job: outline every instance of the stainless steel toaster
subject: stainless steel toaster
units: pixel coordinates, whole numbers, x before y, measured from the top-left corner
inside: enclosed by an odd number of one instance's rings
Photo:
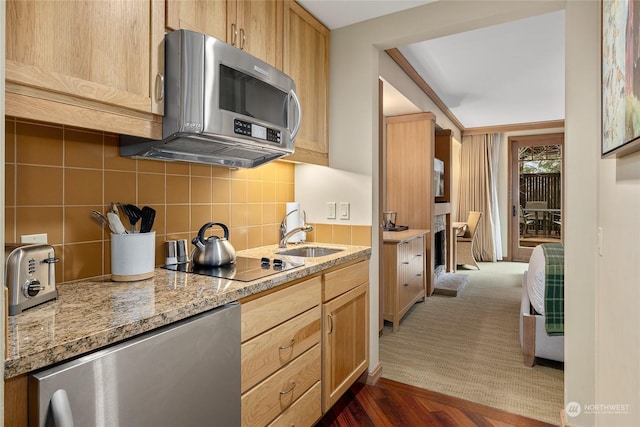
[[[55,252],[52,246],[45,244],[14,244],[5,244],[5,257],[6,261],[5,274],[5,285],[8,289],[8,314],[12,316],[20,313],[26,309],[57,298],[58,294],[56,286],[55,264],[60,261],[55,256]]]

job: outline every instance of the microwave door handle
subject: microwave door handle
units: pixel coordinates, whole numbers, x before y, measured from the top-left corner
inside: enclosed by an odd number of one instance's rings
[[[291,90],[290,93],[291,98],[293,99],[296,105],[297,115],[296,114],[297,118],[294,128],[291,132],[291,139],[295,138],[299,130],[301,123],[301,115],[302,115],[300,102],[294,90]]]

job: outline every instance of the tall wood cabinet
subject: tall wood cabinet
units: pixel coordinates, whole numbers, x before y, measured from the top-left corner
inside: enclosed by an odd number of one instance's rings
[[[386,118],[386,205],[385,210],[397,212],[397,225],[406,225],[411,229],[433,230],[434,224],[433,211],[434,207],[433,168],[435,128],[435,114],[427,112]],[[426,235],[426,267],[427,283],[426,291],[428,297],[433,291],[433,232]]]
[[[328,153],[329,149],[328,134],[329,122],[328,118],[329,98],[329,30],[313,16],[293,0],[287,0],[285,10],[284,51],[284,72],[293,78],[296,83],[296,91],[301,104],[303,118],[301,127],[295,141],[296,147],[294,154],[284,159],[322,165],[328,165]]]

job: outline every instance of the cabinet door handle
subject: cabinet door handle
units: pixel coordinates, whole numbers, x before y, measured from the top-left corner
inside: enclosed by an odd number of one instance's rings
[[[329,329],[328,334],[331,334],[333,330],[333,318],[331,314],[328,315],[329,325]]]
[[[279,350],[284,350],[293,346],[295,342],[295,340],[293,337],[288,344],[284,346],[279,346]]]
[[[229,43],[233,46],[235,46],[237,41],[237,31],[236,24],[234,23],[232,23],[231,28],[232,37],[231,38],[231,43]]]
[[[242,50],[244,50],[246,39],[245,32],[243,28],[241,28],[240,31],[240,44],[239,48]]]
[[[164,98],[164,77],[162,74],[158,73],[156,76],[155,83],[155,89],[156,101],[162,101]]]
[[[410,263],[407,261],[403,261],[402,264],[407,265]]]
[[[404,285],[402,286],[408,287],[409,285],[409,283],[404,283]]]
[[[296,385],[295,381],[294,383],[293,381],[292,384],[287,390],[282,390],[278,393],[281,395],[284,395],[290,393],[295,389]]]

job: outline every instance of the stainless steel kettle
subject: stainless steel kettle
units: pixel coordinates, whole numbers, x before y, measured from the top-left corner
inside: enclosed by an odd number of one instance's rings
[[[192,251],[191,258],[194,263],[205,266],[216,267],[233,263],[236,259],[235,250],[228,240],[229,232],[227,226],[221,223],[210,222],[202,226],[199,231],[198,236],[191,241],[196,246]],[[220,226],[224,232],[224,237],[212,236],[205,239],[204,235],[205,231],[214,226]]]

